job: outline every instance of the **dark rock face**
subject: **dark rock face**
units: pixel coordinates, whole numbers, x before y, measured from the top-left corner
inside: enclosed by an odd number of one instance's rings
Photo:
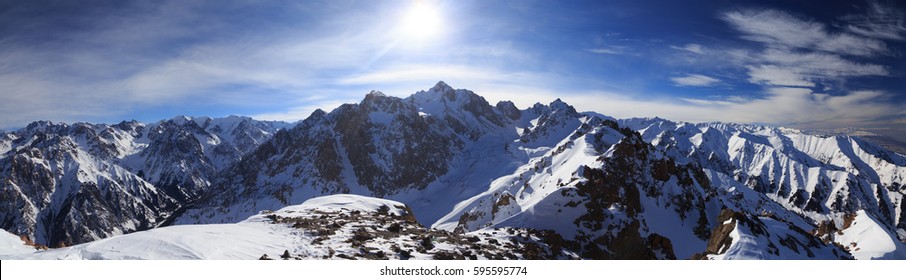
[[[728,223],[724,223],[733,218],[737,219],[745,217],[744,215],[724,208],[718,218],[718,226],[713,229],[704,254],[724,254],[733,241],[731,237],[729,237],[730,233],[735,229],[736,225],[735,220]]]
[[[897,224],[897,228],[902,229],[906,229],[906,203],[900,203],[900,216],[899,220]],[[903,240],[906,240],[906,236],[899,237]]]
[[[419,116],[418,108],[398,98],[374,95],[368,95],[360,105],[344,105],[332,113],[335,120],[334,131],[338,134],[340,142],[345,148],[347,157],[352,166],[359,184],[365,186],[379,196],[391,194],[401,188],[406,189],[410,188],[421,189],[438,176],[447,172],[448,161],[452,156],[454,150],[462,147],[462,141],[452,137],[442,129],[436,129],[443,121],[431,117],[425,118]],[[371,118],[372,114],[379,115],[390,119]]]
[[[614,146],[614,157],[604,158],[606,169],[583,168],[580,175],[587,179],[587,183],[576,184],[576,194],[584,199],[587,213],[578,217],[575,222],[577,226],[590,230],[596,234],[581,234],[575,239],[593,241],[585,246],[584,257],[599,259],[676,259],[671,240],[654,232],[644,237],[639,233],[641,217],[636,216],[646,211],[641,205],[642,196],[655,197],[668,196],[667,200],[675,202],[675,212],[682,217],[690,216],[693,211],[701,218],[699,227],[708,228],[707,216],[704,212],[705,204],[710,198],[701,195],[711,192],[710,183],[704,175],[694,175],[702,172],[700,168],[693,166],[678,166],[670,160],[656,160],[652,155],[655,150],[636,133],[626,132],[626,137]],[[665,181],[671,178],[677,178],[680,185],[687,188],[681,193],[669,195],[662,193],[650,179]],[[615,223],[615,218],[610,211],[614,205],[618,205],[629,219]]]
[[[522,112],[515,105],[515,104],[510,101],[501,101],[496,104],[496,108],[505,116],[511,120],[519,120],[522,116]]]
[[[157,172],[151,172],[145,171],[146,174],[154,174],[149,176],[148,180],[154,182],[168,195],[181,202],[185,202],[198,196],[203,189],[207,187],[206,183],[201,180],[192,180],[196,178],[211,178],[215,170],[211,163],[200,159],[206,158],[203,146],[195,136],[197,134],[205,134],[207,133],[194,122],[188,122],[184,125],[178,125],[172,119],[161,123],[148,131],[148,137],[151,142],[145,150],[140,154],[145,160],[145,168],[149,170],[161,170]],[[188,165],[192,164],[193,168],[184,168]]]
[[[763,254],[780,257],[791,252],[811,258],[816,257],[820,252],[825,259],[830,256],[836,259],[852,259],[852,256],[837,244],[830,244],[821,241],[819,234],[825,235],[829,230],[835,230],[831,222],[830,226],[823,224],[814,233],[809,233],[791,224],[782,221],[776,220],[774,216],[765,216],[761,217],[724,208],[718,218],[718,225],[712,229],[712,233],[705,251],[692,257],[694,259],[708,259],[708,255],[715,254],[724,254],[730,249],[734,241],[730,235],[734,230],[738,230],[751,242],[759,244],[751,246],[764,246],[766,250]],[[771,231],[769,223],[787,226],[790,231]],[[754,251],[759,249],[750,248]]]
[[[651,233],[648,237],[647,243],[651,249],[657,255],[661,255],[664,257],[659,257],[659,259],[677,259],[673,252],[673,245],[670,239],[667,238],[656,233]]]
[[[491,211],[492,216],[496,216],[499,211],[503,207],[510,205],[511,203],[515,203],[515,198],[510,194],[506,193],[502,195],[498,199],[494,204],[492,208],[492,213]]]
[[[44,130],[34,123],[31,127],[36,131],[23,133],[20,149],[0,159],[2,188],[0,192],[0,207],[6,207],[2,213],[3,228],[14,233],[34,237],[35,243],[53,246],[60,244],[76,244],[93,240],[93,236],[107,236],[113,232],[147,229],[159,222],[156,218],[175,209],[178,204],[169,196],[156,192],[152,186],[137,176],[110,164],[82,166],[86,160],[111,160],[120,155],[120,150],[94,132],[102,128],[79,123],[72,126],[45,124]],[[87,148],[78,144],[79,140],[87,142]],[[29,136],[33,140],[29,145],[25,141]],[[111,174],[104,177],[98,174]]]
[[[296,192],[323,194],[349,193],[354,190],[365,190],[371,195],[382,197],[409,190],[420,190],[449,171],[450,161],[459,154],[467,142],[475,141],[489,132],[502,129],[507,119],[484,99],[470,91],[453,89],[441,82],[433,88],[403,99],[372,91],[358,104],[345,104],[328,113],[319,110],[290,130],[279,133],[222,174],[225,179],[214,183],[219,192],[200,208],[226,208],[217,204],[228,205],[232,202],[272,197],[285,204],[291,201],[301,202],[301,197],[291,197]]]
[[[538,103],[525,111],[531,114],[541,116],[537,119],[537,123],[533,128],[529,129],[522,134],[520,139],[523,143],[532,142],[550,136],[558,130],[572,122],[578,123],[578,118],[583,117],[572,107],[558,99],[546,106]]]

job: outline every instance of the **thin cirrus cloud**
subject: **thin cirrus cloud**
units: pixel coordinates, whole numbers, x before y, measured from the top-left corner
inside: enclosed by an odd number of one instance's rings
[[[885,59],[895,55],[886,40],[901,40],[903,32],[904,12],[873,3],[867,13],[844,16],[842,20],[850,22],[841,28],[782,11],[769,9],[751,9],[728,11],[720,14],[719,18],[737,32],[738,38],[751,43],[746,47],[699,46],[692,44],[670,48],[695,53],[700,49],[706,48],[727,57],[727,62],[721,66],[740,69],[746,79],[731,81],[753,84],[761,87],[761,96],[714,98],[683,97],[674,102],[656,104],[642,99],[616,99],[607,109],[616,115],[631,116],[644,116],[648,114],[688,121],[722,121],[768,123],[803,128],[828,128],[841,127],[882,128],[900,139],[906,139],[906,130],[897,127],[906,117],[902,102],[893,100],[898,93],[870,88],[836,88],[827,93],[827,84],[846,85],[851,79],[888,77],[893,75]],[[675,86],[707,86],[722,82],[704,75],[696,74],[670,78]],[[700,69],[709,65],[691,65]],[[622,108],[634,108],[631,113]]]
[[[869,3],[868,11],[864,14],[854,14],[843,17],[848,23],[846,26],[847,30],[853,33],[872,38],[894,40],[902,41],[906,39],[906,12],[875,2]]]
[[[597,54],[603,54],[618,55],[623,53],[622,48],[614,47],[599,47],[601,48],[588,49],[588,53],[589,52]]]
[[[723,13],[720,17],[738,32],[740,38],[756,44],[750,49],[730,51],[734,59],[735,66],[743,69],[748,78],[746,82],[763,86],[764,96],[745,100],[709,100],[690,98],[682,100],[702,110],[688,115],[696,119],[707,119],[709,115],[723,114],[721,118],[728,121],[773,123],[805,128],[854,127],[879,127],[890,128],[891,120],[902,120],[905,116],[901,105],[891,101],[893,94],[884,90],[861,89],[846,89],[830,94],[815,88],[819,83],[844,84],[851,78],[891,76],[889,65],[878,64],[876,58],[893,55],[884,39],[898,39],[898,24],[904,21],[903,13],[875,5],[872,12],[857,18],[862,20],[842,29],[834,29],[830,25],[775,10],[742,10]],[[876,21],[878,14],[883,14],[884,20]],[[677,110],[683,111],[684,106],[679,104]],[[906,136],[906,131],[896,132]]]
[[[816,82],[838,82],[848,78],[872,76],[885,76],[890,74],[887,66],[868,62],[860,62],[852,58],[869,58],[889,55],[890,52],[883,41],[865,37],[844,31],[831,32],[826,24],[798,18],[784,12],[773,10],[746,10],[725,13],[722,18],[741,33],[741,38],[758,43],[763,47],[759,50],[742,53],[740,60],[748,71],[750,82],[772,86],[814,86]]]
[[[707,76],[698,74],[689,74],[684,76],[676,77],[671,78],[674,84],[680,86],[690,86],[703,87],[712,86],[719,83],[721,80]]]
[[[846,32],[830,32],[826,24],[809,20],[802,19],[781,11],[766,9],[768,10],[746,10],[727,12],[722,17],[725,21],[744,34],[743,38],[756,42],[760,42],[772,47],[790,49],[800,49],[817,50],[846,55],[868,56],[885,54],[888,50],[885,43],[880,40],[869,38]]]
[[[702,45],[698,44],[694,44],[690,43],[682,46],[669,46],[673,49],[685,51],[701,55],[701,54],[705,54],[705,49]]]
[[[761,65],[757,66],[748,66],[748,75],[751,77],[747,80],[752,83],[779,86],[804,87],[814,87],[815,83],[805,80],[800,74],[793,70],[773,65]]]

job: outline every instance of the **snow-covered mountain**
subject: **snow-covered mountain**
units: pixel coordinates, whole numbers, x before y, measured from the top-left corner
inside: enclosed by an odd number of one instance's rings
[[[897,232],[900,239],[906,239],[906,218],[903,214],[906,207],[902,200],[906,192],[906,157],[889,151],[856,137],[838,136],[810,135],[794,129],[717,123],[696,124],[671,122],[659,119],[631,119],[620,121],[624,125],[640,132],[646,140],[680,160],[697,163],[703,167],[720,172],[767,196],[784,207],[815,222],[834,220],[839,225],[845,214],[862,210],[889,226],[890,231]]]
[[[514,168],[509,164],[514,160],[504,154],[506,145],[519,135],[511,128],[506,127],[511,122],[483,98],[468,90],[455,90],[441,82],[428,91],[422,91],[404,99],[385,95],[375,91],[368,94],[361,103],[343,105],[328,113],[319,110],[293,128],[281,131],[223,174],[224,179],[215,183],[215,194],[177,219],[178,224],[237,222],[264,209],[273,209],[300,203],[310,198],[334,193],[349,193],[401,199],[424,215],[419,221],[426,222],[441,216],[456,202],[466,198],[492,179]],[[474,175],[475,165],[488,168],[488,172]]]
[[[175,226],[122,236],[123,240],[137,237],[148,242],[180,235],[204,234],[249,225],[281,228],[235,237],[240,245],[268,236],[274,240],[258,240],[262,248],[235,255],[207,255],[205,241],[190,240],[182,243],[202,242],[187,255],[173,258],[256,258],[265,253],[272,258],[286,249],[288,258],[490,258],[697,259],[906,259],[906,204],[906,158],[856,137],[818,135],[792,129],[721,123],[694,124],[657,119],[616,119],[592,112],[581,113],[559,99],[520,110],[508,100],[492,105],[479,95],[441,83],[402,99],[373,91],[357,104],[347,104],[328,112],[318,110],[292,127],[277,131],[278,124],[259,123],[260,137],[228,137],[241,126],[213,125],[217,120],[179,118],[131,130],[141,134],[116,145],[130,147],[128,156],[96,157],[88,144],[73,144],[83,153],[102,160],[79,160],[98,166],[123,169],[123,174],[134,174],[145,188],[130,188],[128,194],[157,194],[164,203],[145,211],[157,217],[147,225],[159,225],[161,217],[169,217]],[[4,160],[23,151],[25,135],[20,130],[0,137]],[[102,245],[113,253],[120,246],[111,239],[74,247],[68,254],[83,256]],[[438,252],[417,243],[427,236],[446,241]],[[374,212],[374,207],[404,209],[406,213]],[[492,238],[477,248],[467,244],[476,238]],[[330,194],[350,194],[384,198],[380,200]],[[493,244],[510,244],[510,255]],[[122,255],[100,253],[101,258],[126,258]],[[165,255],[137,255],[141,258],[170,258]],[[172,153],[149,160],[146,153],[161,154]],[[137,203],[156,199],[138,195]],[[384,228],[396,223],[392,235]],[[59,257],[56,252],[36,255]],[[348,208],[339,212],[335,204]]]
[[[841,136],[855,136],[880,146],[890,151],[898,153],[902,155],[906,155],[906,143],[889,136],[877,133],[878,132],[886,132],[882,129],[859,129],[850,127],[850,128],[816,130],[807,130],[803,132],[814,135]]]
[[[220,119],[179,117],[151,124],[144,124],[134,121],[113,125],[78,123],[70,125],[62,123],[36,122],[20,130],[5,133],[0,139],[0,225],[9,232],[25,236],[39,244],[58,246],[81,243],[124,233],[156,227],[179,208],[197,199],[209,186],[215,173],[234,162],[266,140],[279,129],[289,125],[281,122],[263,122],[244,117],[229,117]]]
[[[393,199],[411,206],[421,223],[460,234],[489,228],[507,227],[552,230],[567,240],[583,244],[574,253],[586,258],[766,258],[770,256],[706,250],[710,242],[727,241],[727,236],[714,236],[711,232],[729,220],[719,220],[724,209],[761,226],[735,226],[735,234],[748,234],[763,241],[753,243],[773,258],[850,258],[852,248],[828,234],[822,239],[811,233],[821,224],[834,224],[837,229],[844,228],[845,216],[861,210],[875,221],[891,242],[903,243],[902,207],[904,163],[901,156],[853,137],[820,137],[789,129],[728,124],[686,124],[657,119],[618,120],[595,113],[580,113],[560,100],[520,110],[508,101],[492,106],[470,90],[456,90],[442,82],[430,89],[402,99],[371,91],[360,104],[346,104],[329,113],[318,111],[295,127],[278,134],[221,176],[223,180],[215,182],[216,193],[177,218],[176,224],[233,223],[266,209],[276,209],[328,194],[349,193]]]

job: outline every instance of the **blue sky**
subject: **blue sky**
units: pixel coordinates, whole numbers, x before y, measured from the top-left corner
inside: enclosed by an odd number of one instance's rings
[[[34,120],[109,122],[131,119],[154,121],[179,115],[210,116],[245,115],[263,119],[302,120],[318,107],[329,111],[342,103],[358,102],[372,88],[402,98],[442,80],[455,87],[470,89],[492,101],[511,100],[521,107],[560,98],[582,110],[591,110],[617,117],[661,117],[675,120],[762,123],[810,129],[865,127],[906,140],[906,58],[906,8],[890,1],[480,1],[0,1],[0,128],[19,128]]]

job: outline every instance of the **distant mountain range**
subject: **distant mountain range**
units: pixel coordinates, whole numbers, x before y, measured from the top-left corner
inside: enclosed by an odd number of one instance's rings
[[[820,130],[806,131],[806,133],[817,135],[853,136],[854,136],[878,145],[888,150],[898,153],[902,155],[906,155],[906,143],[888,136],[879,133],[872,129],[842,128],[844,129]]]
[[[552,258],[625,259],[906,259],[906,202],[906,157],[872,142],[881,138],[844,132],[818,133],[775,127],[719,123],[688,123],[657,119],[617,119],[593,112],[579,112],[560,100],[521,109],[506,101],[492,105],[479,95],[441,83],[403,99],[372,91],[359,104],[346,104],[329,112],[318,110],[299,123],[265,122],[239,116],[218,119],[180,117],[151,124],[124,122],[114,125],[36,123],[0,136],[0,226],[7,231],[1,244],[29,243],[71,248],[32,252],[17,245],[0,253],[1,258],[250,258],[264,257],[309,258],[547,259]],[[210,252],[219,242],[238,242],[234,252]],[[223,238],[193,238],[223,231]],[[149,244],[171,244],[151,250],[136,244]]]

